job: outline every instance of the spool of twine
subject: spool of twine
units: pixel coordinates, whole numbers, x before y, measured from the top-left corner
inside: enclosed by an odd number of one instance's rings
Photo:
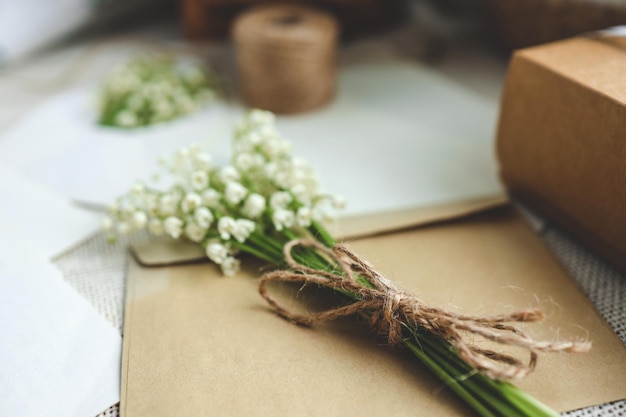
[[[337,42],[339,30],[337,22],[333,16],[323,12],[299,5],[279,4],[257,6],[241,14],[234,23],[233,34],[237,51],[237,60],[241,92],[247,105],[283,114],[290,114],[308,111],[326,104],[334,95],[336,84],[336,66]]]

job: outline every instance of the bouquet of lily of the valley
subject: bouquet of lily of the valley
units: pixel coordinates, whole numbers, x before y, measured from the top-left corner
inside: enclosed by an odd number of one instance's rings
[[[139,58],[124,64],[113,71],[105,82],[100,94],[99,103],[100,110],[99,123],[103,125],[125,128],[136,128],[174,119],[194,112],[215,95],[216,84],[212,75],[199,66],[190,62],[184,62],[165,57],[153,57],[151,58]]]
[[[539,352],[554,351],[580,352],[589,349],[589,343],[535,341],[510,323],[536,321],[542,317],[538,310],[528,310],[492,317],[465,316],[430,307],[414,296],[399,289],[346,247],[336,242],[323,226],[343,204],[341,200],[321,192],[315,173],[306,162],[292,156],[290,143],[280,136],[271,113],[255,110],[248,113],[235,129],[231,165],[221,167],[213,166],[208,153],[197,146],[186,148],[160,160],[173,184],[162,191],[139,183],[112,205],[102,225],[114,235],[145,229],[156,235],[166,234],[175,239],[183,238],[196,242],[205,249],[207,257],[220,266],[225,275],[235,275],[240,265],[239,253],[246,253],[275,265],[276,269],[264,275],[259,282],[260,293],[280,315],[297,324],[307,325],[348,315],[361,315],[391,344],[405,346],[481,416],[557,416],[555,412],[521,391],[506,380],[525,376],[536,364]],[[269,284],[274,281],[294,282],[328,288],[345,301],[340,307],[308,315],[295,314],[284,307],[272,296]],[[465,341],[467,335],[525,349],[530,356],[526,363],[510,355],[478,347]]]

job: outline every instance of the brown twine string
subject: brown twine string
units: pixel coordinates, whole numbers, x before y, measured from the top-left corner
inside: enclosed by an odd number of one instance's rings
[[[257,6],[239,16],[234,23],[233,34],[237,51],[237,59],[241,88],[245,101],[249,106],[285,114],[303,112],[319,107],[328,102],[334,96],[336,80],[336,47],[339,29],[336,20],[329,14],[299,5],[287,4]]]
[[[343,245],[336,245],[330,249],[312,240],[294,240],[285,245],[284,250],[287,262],[293,270],[278,270],[264,274],[259,283],[259,292],[280,316],[298,325],[309,326],[313,324],[359,313],[367,313],[372,327],[385,336],[390,345],[402,344],[404,340],[403,325],[422,328],[442,338],[456,348],[460,357],[468,364],[489,377],[496,379],[511,379],[524,377],[536,367],[539,352],[587,352],[591,346],[591,342],[579,342],[563,341],[557,342],[535,341],[519,328],[506,323],[536,322],[543,318],[543,313],[537,309],[530,309],[489,317],[481,317],[458,314],[425,305],[419,298],[400,290],[389,280],[382,276],[370,265]],[[354,294],[358,300],[344,306],[317,313],[297,314],[288,310],[269,294],[267,285],[272,281],[293,282],[317,285]],[[335,273],[313,269],[301,264],[294,259],[291,253],[295,246],[312,247],[335,263],[341,272]],[[513,356],[469,345],[462,337],[462,333],[478,336],[504,346],[517,346],[529,352],[528,362],[524,363]],[[373,285],[373,289],[357,281],[357,276],[364,278]]]

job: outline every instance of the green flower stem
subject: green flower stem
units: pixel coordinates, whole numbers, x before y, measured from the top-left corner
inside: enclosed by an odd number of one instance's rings
[[[264,235],[256,232],[253,232],[248,238],[247,242],[251,243],[256,247],[258,251],[263,251],[265,255],[263,259],[267,260],[275,264],[281,264],[283,260],[284,256],[282,246],[273,239],[271,239]]]
[[[309,230],[313,238],[317,239],[321,243],[330,248],[332,248],[336,243],[336,241],[318,221],[314,221],[313,220]]]
[[[234,241],[233,246],[258,258],[269,262],[275,264],[275,259],[269,254],[258,248],[253,246],[252,244],[242,243]]]
[[[443,341],[423,331],[421,335],[413,334],[415,340],[407,342],[414,344],[419,341],[419,345],[413,347],[422,349],[428,354],[441,356],[438,362],[455,366],[457,370],[453,370],[448,374],[459,375],[469,375],[460,382],[466,385],[472,390],[483,396],[489,396],[489,404],[501,404],[500,408],[503,416],[558,416],[560,415],[508,382],[493,380],[475,371],[460,358],[453,348]],[[511,403],[515,404],[515,408],[511,408]],[[412,350],[411,346],[406,346]]]
[[[477,398],[474,394],[470,392],[455,378],[454,374],[450,374],[445,368],[440,365],[440,360],[435,360],[432,354],[428,354],[425,350],[421,349],[415,344],[411,342],[405,341],[404,345],[449,387],[449,388],[463,400],[479,414],[485,417],[498,417],[498,414],[494,414],[489,408],[484,406],[482,402],[483,398]]]
[[[438,340],[427,334],[424,334],[412,341],[408,339],[404,341],[405,346],[418,357],[423,360],[426,365],[456,393],[481,415],[486,416],[529,417],[537,414],[528,414],[524,409],[510,403],[498,393],[498,389],[483,382],[491,380],[473,369],[466,364],[456,355],[449,357],[450,349]],[[470,399],[466,398],[469,394]]]

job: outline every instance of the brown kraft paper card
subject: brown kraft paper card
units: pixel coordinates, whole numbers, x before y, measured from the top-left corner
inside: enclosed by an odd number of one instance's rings
[[[266,416],[417,416],[471,416],[473,412],[453,396],[444,385],[407,352],[387,346],[354,318],[307,328],[298,327],[276,316],[256,291],[260,265],[250,261],[248,269],[231,278],[222,277],[217,267],[209,263],[146,268],[133,261],[129,265],[122,372],[121,415],[126,417],[187,415]],[[526,327],[533,337],[549,339],[591,339],[594,346],[588,354],[542,354],[536,371],[516,385],[559,411],[564,411],[626,398],[626,348],[527,225],[507,207],[473,217],[351,241],[348,246],[373,264],[381,272],[429,304],[469,314],[496,314],[535,306],[545,309],[546,321]],[[314,293],[304,292],[299,297],[315,297]]]

